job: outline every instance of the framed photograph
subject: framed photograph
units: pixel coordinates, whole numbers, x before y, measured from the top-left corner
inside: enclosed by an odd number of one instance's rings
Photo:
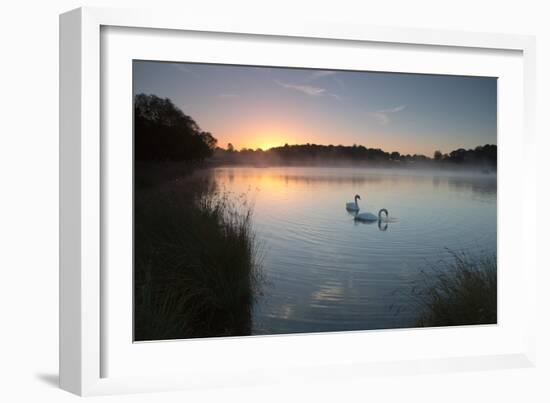
[[[360,376],[534,366],[535,244],[525,220],[535,197],[532,124],[534,77],[534,38],[526,36],[380,28],[309,22],[294,26],[265,21],[204,21],[159,12],[84,8],[60,16],[60,244],[60,382],[63,389],[85,395],[269,383],[302,379],[342,379]]]

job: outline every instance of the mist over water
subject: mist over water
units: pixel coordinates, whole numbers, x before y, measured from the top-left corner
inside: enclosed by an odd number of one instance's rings
[[[482,174],[384,169],[320,168],[279,167],[274,168],[223,167],[210,170],[217,184],[234,199],[246,197],[254,206],[253,226],[262,249],[262,269],[265,282],[262,294],[255,303],[253,318],[253,334],[264,334],[394,328],[414,326],[419,313],[410,296],[412,284],[428,264],[452,258],[447,249],[472,255],[496,254],[497,196],[496,174]],[[385,223],[357,223],[345,208],[346,202],[352,202],[355,194],[361,195],[359,206],[362,212],[378,213],[379,209],[387,208],[390,219]]]

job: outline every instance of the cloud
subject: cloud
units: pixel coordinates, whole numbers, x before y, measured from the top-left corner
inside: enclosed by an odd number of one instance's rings
[[[386,109],[379,110],[371,113],[369,114],[372,116],[382,125],[386,125],[391,122],[391,115],[399,112],[405,109],[407,107],[404,105],[400,105],[395,107]]]
[[[276,83],[284,88],[290,89],[312,96],[322,96],[326,91],[326,89],[318,87],[307,85],[300,85],[285,83],[275,80]]]
[[[218,98],[223,99],[235,99],[241,97],[237,94],[229,93],[222,93],[218,95]]]
[[[331,97],[339,101],[342,99],[339,95],[332,93],[328,91],[324,88],[310,85],[305,85],[285,83],[277,80],[274,80],[277,84],[284,88],[289,89],[300,92],[309,96],[318,97],[326,96]]]
[[[384,125],[388,124],[390,120],[387,114],[386,113],[378,112],[372,112],[371,115],[372,116],[382,125]]]
[[[318,79],[336,74],[338,73],[334,71],[319,70],[321,71],[316,71],[310,74],[310,76],[304,81],[308,82],[313,81]]]
[[[190,74],[194,76],[199,77],[200,75],[195,71],[189,67],[183,64],[179,63],[173,63],[176,69],[184,73]]]
[[[405,109],[406,106],[405,105],[401,105],[396,107],[383,110],[379,111],[381,112],[386,113],[394,113],[399,112]]]

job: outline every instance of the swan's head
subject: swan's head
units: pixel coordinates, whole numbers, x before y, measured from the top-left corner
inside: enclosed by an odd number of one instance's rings
[[[356,200],[361,200],[361,198],[357,193],[354,198]]]

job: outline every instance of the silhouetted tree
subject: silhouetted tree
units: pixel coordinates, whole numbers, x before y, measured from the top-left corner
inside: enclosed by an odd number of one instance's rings
[[[468,150],[461,148],[452,151],[447,155],[443,156],[441,160],[457,164],[478,165],[485,166],[496,167],[497,163],[497,146],[487,144],[483,146],[479,146],[474,149],[468,149]]]
[[[212,151],[216,148],[217,144],[217,139],[213,137],[211,133],[209,132],[202,132],[201,131],[200,136],[201,137],[203,142],[207,145],[208,149]]]
[[[466,153],[466,150],[462,148],[460,148],[456,150],[450,152],[449,157],[449,158],[452,162],[459,163],[464,162]]]
[[[202,131],[196,122],[189,116],[185,114],[167,98],[160,98],[154,95],[139,94],[134,97],[134,122],[135,156],[136,160],[151,160],[162,161],[166,160],[181,161],[201,161],[210,156],[216,147],[217,141],[209,132]]]
[[[480,146],[473,150],[457,149],[448,154],[442,154],[439,150],[434,153],[433,158],[420,154],[409,155],[411,154],[402,155],[396,151],[389,153],[377,148],[368,148],[362,145],[355,144],[351,146],[335,145],[322,145],[307,143],[309,144],[286,145],[278,147],[274,147],[267,150],[243,148],[239,151],[230,151],[229,143],[227,150],[216,148],[216,158],[226,163],[281,164],[319,164],[335,162],[347,162],[361,164],[393,164],[398,161],[410,164],[419,164],[426,165],[436,161],[447,164],[456,164],[474,166],[491,166],[496,167],[496,161],[497,149],[496,145],[490,145]]]

